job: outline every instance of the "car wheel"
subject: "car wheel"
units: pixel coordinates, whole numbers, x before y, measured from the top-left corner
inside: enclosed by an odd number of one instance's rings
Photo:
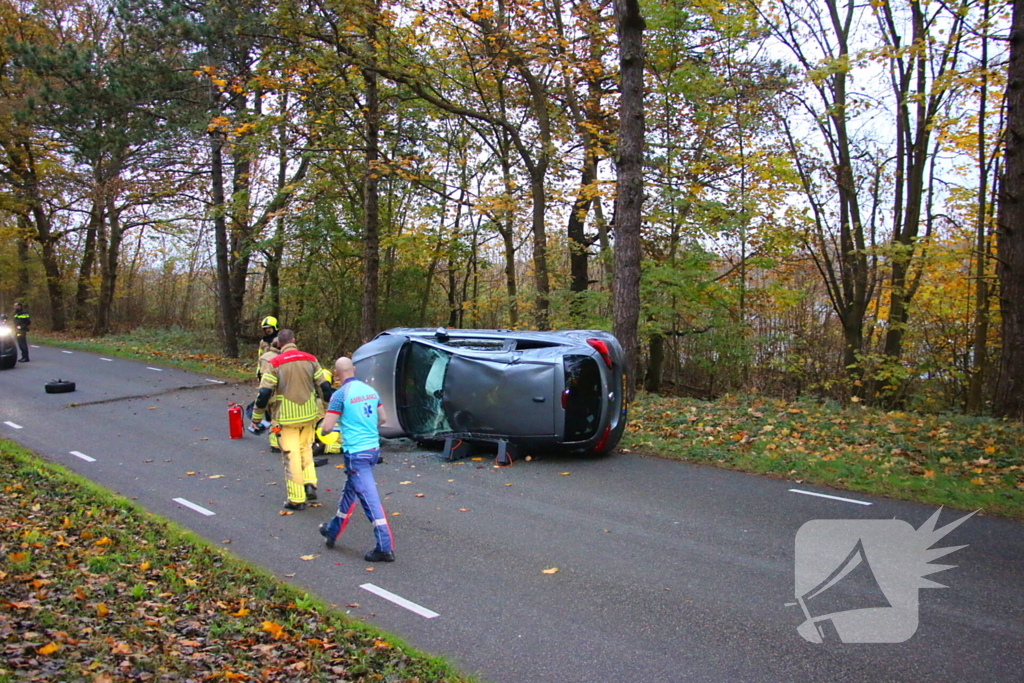
[[[45,392],[51,394],[75,392],[76,386],[75,382],[56,379],[45,384]]]
[[[0,369],[10,369],[15,368],[17,359],[16,356],[13,355],[8,357],[0,357]]]

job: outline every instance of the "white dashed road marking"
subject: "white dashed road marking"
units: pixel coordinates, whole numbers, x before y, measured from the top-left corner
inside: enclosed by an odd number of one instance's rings
[[[435,618],[441,615],[388,591],[370,583],[361,584],[360,588],[364,589],[428,619]]]
[[[834,500],[851,503],[868,506],[873,504],[870,502],[862,501],[812,492],[795,489],[788,489],[791,492]]]
[[[213,379],[206,378],[208,379],[204,380],[211,383],[222,384],[226,382]]]
[[[96,462],[96,459],[89,456],[78,451],[70,451],[70,455],[71,454],[87,462]]]
[[[10,421],[6,421],[3,423],[15,429],[20,429],[24,428],[22,426]]]
[[[62,350],[62,353],[69,354],[73,354],[74,352],[66,350]]]
[[[31,348],[41,348],[37,345],[30,345]]]
[[[146,366],[148,367],[146,368],[155,371],[162,372],[163,370],[159,368],[151,367]]]
[[[216,514],[214,512],[202,507],[183,498],[174,498],[173,501],[178,503],[195,511],[206,516],[212,516]]]
[[[108,362],[113,362],[113,359],[105,358],[101,357],[100,360]]]

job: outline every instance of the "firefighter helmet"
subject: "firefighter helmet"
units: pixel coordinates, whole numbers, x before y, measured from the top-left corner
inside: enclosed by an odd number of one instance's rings
[[[261,323],[261,327],[268,328],[266,327],[272,328],[277,331],[278,327],[278,322],[275,316],[266,316]]]

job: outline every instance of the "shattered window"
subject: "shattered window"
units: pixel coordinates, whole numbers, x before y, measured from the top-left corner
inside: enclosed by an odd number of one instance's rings
[[[603,406],[603,395],[600,369],[593,357],[578,355],[566,355],[563,360],[563,366],[565,377],[565,389],[563,397],[563,404],[565,411],[565,441],[581,441],[591,438],[597,433]]]
[[[402,412],[402,422],[411,434],[418,437],[428,437],[440,432],[450,431],[450,427],[442,407],[442,398],[447,367],[452,355],[445,351],[413,342],[407,347],[400,370],[401,374],[401,395],[399,408]]]

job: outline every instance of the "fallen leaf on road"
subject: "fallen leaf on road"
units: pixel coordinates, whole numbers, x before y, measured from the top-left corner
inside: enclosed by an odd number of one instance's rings
[[[190,471],[188,472],[185,473],[189,476],[192,476],[196,474],[196,472],[192,471]]]
[[[557,567],[547,569],[543,570],[542,569],[542,573],[547,574],[555,574],[559,572],[559,570]]]
[[[335,466],[335,469],[344,469],[344,465],[342,464],[340,464]]]
[[[393,511],[392,516],[398,516],[402,513],[398,512],[394,512]]]
[[[481,461],[485,458],[479,457],[475,457],[470,459],[473,461]]]
[[[285,516],[286,516],[294,514],[293,511],[287,510],[280,510],[278,515]]]
[[[216,479],[221,478],[225,475],[211,475],[211,476],[207,478],[211,479]]]
[[[320,556],[315,554],[310,554],[312,555],[305,555],[300,557],[301,560],[306,561],[310,561]]]
[[[425,494],[421,493],[418,493],[414,496],[420,498],[425,497]]]
[[[353,608],[359,608],[361,604],[357,603],[349,603],[351,604],[347,604],[346,607]]]
[[[410,481],[403,481],[398,483],[401,485],[407,485],[413,483]]]
[[[565,476],[570,475],[570,472],[561,472],[560,475]]]
[[[470,511],[469,509],[465,508],[461,508],[458,510],[462,512],[466,512]]]
[[[368,567],[364,570],[368,572],[373,572],[374,570],[374,568],[372,567]]]
[[[148,407],[147,410],[154,410],[158,408],[154,406],[155,407]]]
[[[510,487],[514,485],[511,483],[506,483],[505,485],[506,487]]]

